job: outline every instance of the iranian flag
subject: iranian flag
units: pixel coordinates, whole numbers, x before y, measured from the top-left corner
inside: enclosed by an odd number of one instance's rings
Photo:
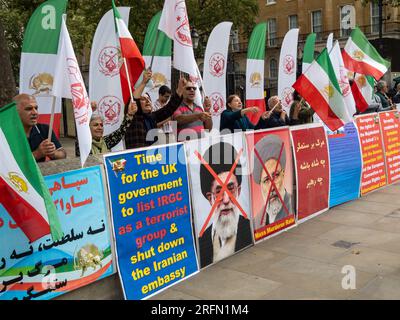
[[[264,65],[265,53],[266,35],[267,27],[266,23],[261,23],[256,25],[251,35],[248,47],[246,77],[246,107],[251,107],[256,106],[261,110],[256,114],[247,115],[249,119],[253,124],[257,123],[262,114],[266,109],[264,97]]]
[[[314,52],[315,48],[316,34],[312,33],[307,36],[305,44],[303,53],[302,68],[302,73],[305,73],[311,64],[314,60]]]
[[[121,85],[124,102],[126,104],[130,98],[133,91],[133,86],[137,81],[142,73],[145,67],[145,62],[137,46],[123,20],[118,10],[115,5],[114,0],[112,0],[112,4],[114,15],[116,32],[119,39],[121,54],[123,59],[123,63],[120,70],[120,75]]]
[[[154,57],[152,67],[152,82],[153,86],[147,91],[153,101],[158,100],[158,90],[162,85],[166,85],[171,88],[171,66],[172,40],[166,36],[166,34],[158,29],[158,27],[161,15],[161,10],[152,19],[147,29],[147,30],[144,42],[143,52],[143,56],[147,66],[150,66],[154,51]]]
[[[31,242],[51,233],[54,240],[62,238],[62,233],[55,206],[51,199],[49,191],[44,182],[44,180],[33,156],[27,141],[23,127],[16,109],[15,103],[0,108],[0,202],[18,226]]]
[[[345,125],[345,123],[350,122],[352,119],[347,110],[346,105],[328,54],[327,49],[324,49],[320,55],[311,65],[307,71],[300,76],[293,86],[299,93],[310,105],[330,130],[335,131]]]
[[[357,109],[361,112],[363,112],[367,109],[369,105],[373,103],[375,79],[371,76],[367,76],[360,74],[356,74],[354,81],[351,87],[352,92],[355,100]]]
[[[39,122],[49,124],[52,110],[53,100],[52,94],[54,77],[54,73],[56,66],[57,53],[61,26],[61,17],[66,12],[67,0],[48,0],[43,3],[35,10],[30,19],[25,30],[21,56],[20,69],[20,87],[19,92],[32,95],[36,98],[39,108]],[[55,112],[53,129],[57,136],[59,135],[61,112],[61,99],[56,98],[55,103]]]
[[[391,64],[387,60],[383,59],[377,51],[367,39],[360,29],[356,27],[352,32],[343,51],[343,58],[346,68],[351,71],[362,74],[373,76],[378,81],[386,72]]]

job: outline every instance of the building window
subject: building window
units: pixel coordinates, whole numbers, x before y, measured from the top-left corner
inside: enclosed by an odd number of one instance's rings
[[[322,40],[322,11],[320,10],[316,11],[311,12],[311,32],[315,33],[316,35],[316,39],[318,40]]]
[[[290,15],[289,18],[289,30],[294,28],[298,28],[298,16],[296,15]]]
[[[379,8],[378,3],[372,2],[371,3],[371,33],[379,33]]]
[[[266,5],[275,4],[276,4],[276,0],[266,0]]]
[[[277,31],[276,28],[276,19],[268,19],[267,21],[268,29],[267,27],[268,33],[268,45],[271,47],[273,47],[277,45],[276,40]]]
[[[270,77],[271,79],[275,79],[278,78],[278,64],[276,59],[272,58],[270,61]]]
[[[239,34],[238,30],[232,30],[231,33],[232,47],[232,51],[235,52],[239,52],[240,48],[239,41]]]

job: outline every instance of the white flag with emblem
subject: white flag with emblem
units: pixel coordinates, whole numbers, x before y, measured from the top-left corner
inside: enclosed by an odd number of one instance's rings
[[[226,109],[226,75],[229,41],[232,22],[222,22],[214,28],[209,37],[205,53],[204,63],[203,82],[204,88],[211,100],[211,111],[213,118],[213,129],[219,130],[221,112]]]
[[[293,101],[293,93],[294,89],[292,87],[296,80],[297,62],[297,55],[298,39],[299,29],[295,28],[288,31],[285,36],[283,41],[281,50],[280,55],[279,65],[278,84],[278,94],[282,102],[282,105],[287,114]]]
[[[64,14],[62,21],[60,40],[58,52],[57,67],[55,73],[53,89],[53,93],[56,97],[60,97],[72,99],[77,135],[79,143],[81,164],[83,166],[90,152],[92,143],[92,138],[89,124],[92,113],[89,99],[76,57],[74,52],[70,37],[66,25],[65,20],[66,16]]]
[[[115,35],[115,22],[112,8],[103,16],[98,25],[94,37],[91,52],[89,74],[89,93],[90,101],[97,101],[97,112],[103,117],[104,131],[104,135],[110,134],[119,128],[124,118],[124,106],[119,73],[122,63],[120,46]],[[126,25],[128,25],[130,7],[119,7],[118,9]],[[112,151],[116,151],[123,150],[123,141],[113,148]]]

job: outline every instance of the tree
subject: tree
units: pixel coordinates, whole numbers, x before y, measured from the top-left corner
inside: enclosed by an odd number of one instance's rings
[[[0,61],[2,62],[3,70],[2,74],[0,78],[0,107],[1,107],[11,102],[12,97],[16,95],[16,88],[13,73],[11,66],[10,57],[6,43],[4,35],[4,30],[2,26],[1,19],[0,21]]]
[[[204,44],[206,39],[214,27],[222,21],[233,21],[235,29],[240,30],[245,36],[249,35],[255,23],[255,18],[258,13],[258,7],[257,0],[186,0],[190,24],[196,27]],[[67,10],[67,24],[73,45],[77,56],[83,55],[85,49],[90,49],[96,28],[101,18],[111,7],[111,0],[69,0]],[[0,0],[0,18],[3,22],[7,44],[10,52],[11,62],[16,79],[18,79],[20,57],[23,39],[23,31],[32,13],[44,0]],[[153,16],[163,8],[164,0],[116,0],[117,6],[131,6],[129,29],[138,46],[142,48],[148,24]]]

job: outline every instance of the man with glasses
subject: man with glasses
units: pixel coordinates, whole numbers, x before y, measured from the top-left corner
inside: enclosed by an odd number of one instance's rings
[[[187,81],[183,95],[183,101],[179,107],[175,112],[172,118],[177,121],[177,127],[178,141],[181,141],[193,138],[201,138],[203,130],[211,130],[213,125],[210,111],[211,107],[211,101],[207,96],[204,101],[204,109],[196,104],[195,102],[197,87],[192,81]]]
[[[261,211],[257,217],[256,224],[256,228],[271,224],[287,217],[292,214],[291,195],[286,191],[284,183],[285,177],[286,155],[285,148],[282,141],[278,135],[267,135],[255,144],[255,149],[263,162],[262,164],[256,155],[254,158],[254,165],[253,178],[256,183],[260,185],[263,200]],[[272,184],[271,179],[273,179],[274,185]]]
[[[200,168],[201,191],[212,207],[222,192],[222,197],[218,202],[211,218],[212,223],[208,227],[199,239],[200,266],[204,267],[227,257],[251,244],[252,242],[252,234],[249,220],[242,215],[240,210],[232,200],[231,195],[238,201],[240,195],[242,178],[240,161],[226,183],[231,196],[226,192],[203,163]],[[213,145],[208,149],[203,156],[204,159],[224,184],[236,159],[237,153],[232,145],[227,143],[222,142]]]

